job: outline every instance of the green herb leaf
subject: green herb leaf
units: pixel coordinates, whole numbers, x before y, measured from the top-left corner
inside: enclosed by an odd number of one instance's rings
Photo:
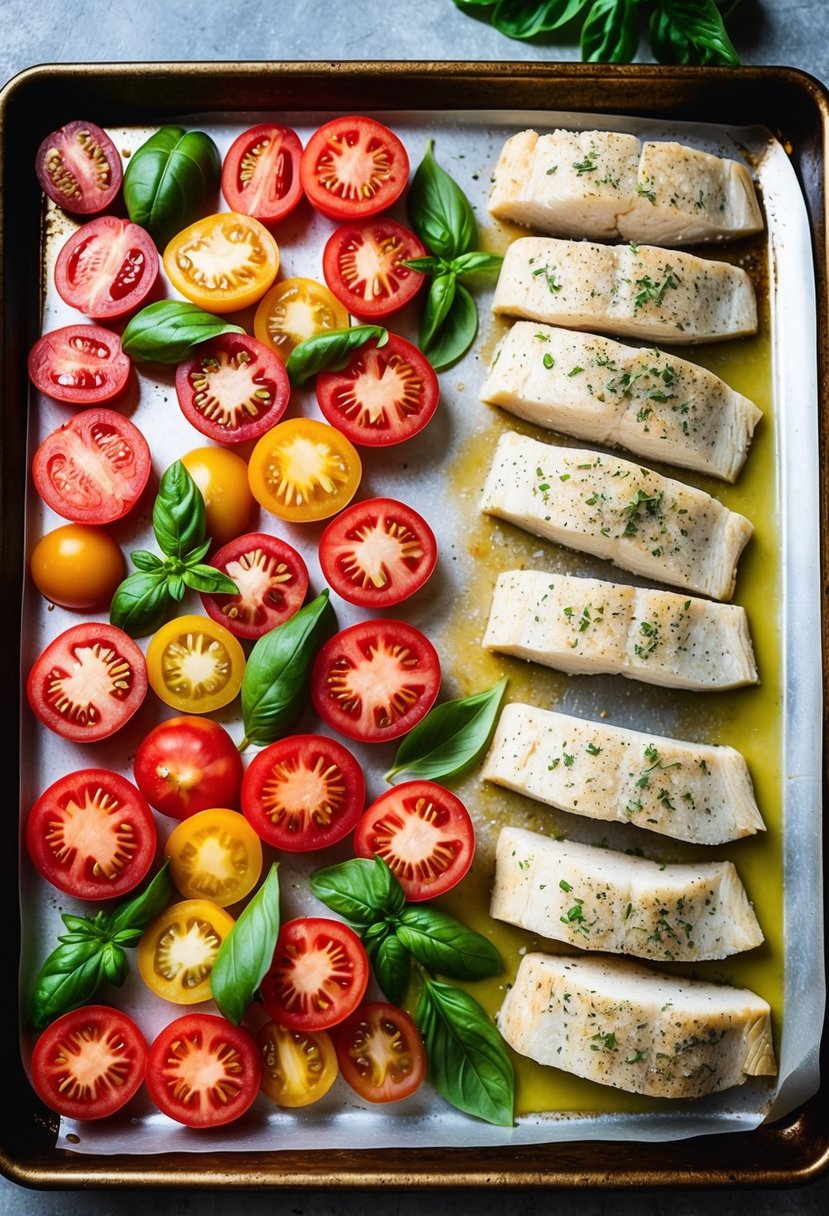
[[[513,1125],[514,1079],[512,1066],[504,1044],[496,1028],[480,1004],[464,991],[439,981],[427,980],[421,992],[415,1016],[426,1047],[431,1081],[444,1098],[458,1109],[491,1123],[506,1126]]]
[[[360,325],[342,329],[333,329],[318,334],[298,344],[291,352],[286,363],[286,368],[292,385],[300,386],[317,373],[327,370],[342,370],[348,363],[354,351],[369,341],[376,340],[378,347],[384,346],[388,340],[388,331],[379,325]]]
[[[399,1006],[405,1001],[411,979],[411,956],[393,931],[388,931],[385,935],[367,939],[365,943],[366,950],[378,983],[387,999],[392,1003]]]
[[[449,978],[461,980],[474,980],[498,974],[503,965],[498,951],[486,937],[470,929],[446,913],[432,906],[410,904],[401,913],[396,932],[401,943],[424,966]]]
[[[149,551],[141,550],[130,552],[130,559],[133,565],[139,570],[150,573],[161,573],[164,568],[164,562],[156,555]]]
[[[551,32],[565,25],[582,11],[592,0],[538,0],[534,3],[530,0],[499,0],[492,19],[492,24],[503,34],[514,39],[525,40],[532,38],[539,34]]]
[[[397,916],[404,908],[405,897],[398,881],[390,869],[378,856],[372,860],[358,858],[315,871],[310,878],[311,891],[318,899],[355,926],[365,927]]]
[[[474,251],[462,255],[452,261],[451,268],[458,275],[485,273],[499,273],[503,262],[503,255]]]
[[[121,340],[122,348],[134,361],[157,362],[171,364],[183,362],[197,345],[223,333],[244,333],[242,328],[204,311],[194,304],[172,300],[161,300],[144,307],[131,318],[124,329]]]
[[[199,563],[192,564],[187,563],[181,577],[186,586],[201,593],[212,594],[228,594],[232,595],[238,593],[238,586],[224,573],[212,565]]]
[[[490,689],[437,705],[404,738],[396,753],[394,765],[385,775],[387,782],[404,771],[409,777],[440,781],[457,775],[472,765],[482,754],[491,739],[507,683],[505,678]]]
[[[234,1025],[240,1024],[263,978],[271,964],[280,927],[278,865],[273,863],[262,885],[240,914],[230,932],[222,944],[215,960],[210,979],[212,997],[223,1016]]]
[[[714,0],[662,0],[651,14],[649,24],[652,49],[657,60],[662,63],[675,64],[723,64],[735,66],[741,61],[726,31],[722,15]]]
[[[245,738],[239,746],[240,751],[250,743],[262,745],[272,742],[295,724],[308,704],[308,689],[312,664],[320,647],[336,630],[336,618],[326,589],[285,623],[270,631],[256,642],[247,661],[241,692]]]
[[[638,48],[640,36],[640,19],[639,0],[594,0],[581,30],[581,44],[582,58],[586,62],[630,63],[634,57]]]
[[[418,272],[431,275],[444,273],[450,271],[451,263],[447,259],[434,256],[428,256],[420,258],[406,259],[401,264]]]
[[[105,920],[106,930],[110,936],[126,931],[142,933],[150,923],[170,902],[174,889],[167,859],[159,871],[144,889],[119,905]]]
[[[153,508],[152,520],[156,541],[166,557],[182,560],[194,547],[201,545],[205,537],[206,519],[204,500],[198,487],[182,462],[177,460],[167,468],[162,476]]]
[[[146,636],[158,629],[165,619],[171,602],[166,575],[163,571],[159,573],[137,573],[127,576],[116,589],[110,607],[110,622],[134,638]]]
[[[456,279],[454,274],[450,272],[435,277],[430,281],[426,299],[421,317],[418,343],[424,353],[435,339],[453,304],[456,290]]]
[[[207,134],[174,126],[165,126],[150,137],[131,157],[124,174],[123,187],[124,199],[130,219],[148,230],[162,249],[176,233],[205,213],[206,206],[218,188],[221,170],[221,158],[217,146]]]
[[[446,258],[454,258],[471,250],[477,241],[477,227],[472,206],[459,186],[437,163],[432,152],[434,141],[430,140],[424,157],[413,178],[408,195],[408,211],[413,228],[430,252]]]
[[[445,319],[437,333],[424,351],[435,370],[444,370],[453,364],[469,350],[477,334],[478,318],[476,305],[468,290],[460,283],[456,283],[453,303]]]
[[[89,1003],[95,995],[106,977],[104,970],[104,948],[100,942],[90,940],[84,943],[58,946],[46,959],[36,979],[30,1005],[31,1020],[35,1029],[42,1029],[58,1016]]]

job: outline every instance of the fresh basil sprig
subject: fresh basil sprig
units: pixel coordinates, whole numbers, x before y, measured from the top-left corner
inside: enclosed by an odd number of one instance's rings
[[[478,759],[490,742],[508,680],[503,679],[490,689],[462,698],[436,705],[405,737],[397,751],[393,767],[384,775],[387,781],[405,772],[409,779],[415,778],[439,781],[458,775]]]
[[[128,973],[128,962],[125,947],[135,946],[149,923],[169,902],[174,888],[168,871],[169,861],[142,891],[107,914],[100,909],[93,918],[62,914],[67,933],[58,937],[59,945],[46,959],[35,981],[30,1007],[32,1024],[37,1029],[42,1029],[60,1015],[87,1004],[105,981],[121,987]]]
[[[161,300],[145,306],[130,319],[123,332],[121,342],[123,350],[135,361],[175,364],[183,362],[198,345],[224,333],[244,333],[243,329],[201,309],[195,304],[173,300]]]
[[[279,887],[277,864],[273,863],[262,885],[241,913],[223,943],[215,960],[210,979],[212,998],[225,1018],[236,1026],[240,1024],[258,988],[272,961],[280,926],[279,899]]]
[[[326,589],[285,623],[271,630],[256,642],[247,661],[241,689],[242,710],[245,736],[238,746],[241,752],[250,744],[261,745],[271,743],[295,724],[308,704],[308,689],[313,662],[321,646],[336,631],[336,618],[329,600],[329,593]]]
[[[353,352],[371,340],[375,339],[379,348],[388,342],[388,330],[378,325],[361,325],[324,331],[300,343],[291,351],[285,365],[292,386],[300,386],[319,372],[329,370],[342,370],[348,363]]]
[[[490,941],[482,935],[468,928],[443,911],[429,906],[418,905],[405,907],[399,917],[396,929],[396,937],[418,962],[430,970],[453,979],[474,980],[498,974],[502,965],[499,953]]]
[[[201,215],[212,197],[218,191],[221,169],[221,157],[215,142],[204,132],[187,130],[177,126],[165,126],[156,132],[131,156],[124,174],[123,185],[124,199],[130,219],[148,230],[161,248],[177,233]]]
[[[146,550],[135,551],[129,555],[138,572],[127,576],[116,589],[110,608],[110,621],[133,637],[145,636],[155,631],[164,621],[172,605],[182,599],[187,588],[208,594],[235,594],[239,588],[228,576],[203,560],[210,546],[210,540],[205,538],[206,520],[204,501],[200,491],[184,465],[176,460],[162,476],[153,509],[153,529],[164,559]]]

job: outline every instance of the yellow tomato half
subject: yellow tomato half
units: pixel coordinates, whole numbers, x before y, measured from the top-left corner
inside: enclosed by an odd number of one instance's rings
[[[309,1105],[323,1097],[328,1091],[340,1072],[333,1042],[326,1031],[297,1031],[287,1029],[270,1020],[257,1033],[257,1043],[262,1054],[263,1066],[261,1089],[278,1106],[288,1108],[297,1108]]]
[[[118,585],[126,575],[126,567],[122,552],[111,536],[100,527],[68,523],[44,535],[35,547],[31,559],[32,578],[41,594],[50,602],[74,611],[87,612],[107,607]]]
[[[245,668],[245,655],[240,643],[224,626],[205,616],[193,614],[177,617],[161,626],[151,638],[146,654],[147,670],[150,686],[162,701],[182,713],[209,713],[229,703],[239,693]]]
[[[249,485],[247,464],[241,456],[225,448],[206,446],[187,452],[181,459],[200,491],[205,503],[207,522],[206,534],[211,538],[215,550],[246,532],[254,502]]]
[[[350,322],[349,314],[345,308],[324,285],[308,278],[295,277],[286,279],[272,287],[258,305],[254,320],[254,332],[256,337],[272,349],[284,362],[299,343],[328,330],[347,328]]]
[[[335,514],[348,504],[359,486],[362,471],[360,457],[351,442],[336,428],[313,419],[299,418],[278,423],[258,441],[249,461],[248,472],[252,492],[259,503],[274,515],[292,522],[304,522],[322,520]]]
[[[166,909],[149,925],[140,939],[137,950],[137,964],[142,979],[154,994],[177,1004],[188,1005],[211,999],[210,977],[219,949],[235,923],[229,913],[208,900],[196,899],[179,902]]]
[[[164,268],[173,286],[187,299],[208,311],[221,314],[241,310],[259,301],[274,282],[279,266],[279,252],[277,243],[265,227],[253,217],[233,212],[224,212],[202,218],[181,231],[166,246],[163,257]]]
[[[171,875],[178,890],[187,899],[206,898],[223,908],[242,899],[252,891],[260,876],[263,862],[261,841],[244,816],[232,809],[213,808],[201,811],[181,822],[170,835],[165,846],[165,854],[170,860]]]

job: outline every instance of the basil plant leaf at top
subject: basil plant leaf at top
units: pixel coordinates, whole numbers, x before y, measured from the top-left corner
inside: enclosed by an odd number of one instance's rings
[[[322,371],[330,370],[334,371],[341,370],[347,365],[353,352],[374,338],[380,348],[388,342],[388,330],[378,325],[360,325],[341,329],[327,330],[301,342],[292,350],[286,362],[286,368],[292,386],[300,386],[313,376]]]
[[[486,937],[468,928],[448,914],[432,906],[410,906],[402,910],[396,930],[400,943],[425,967],[449,978],[469,981],[497,975],[503,966],[499,952]]]
[[[405,901],[403,890],[390,868],[378,856],[372,860],[357,858],[315,871],[310,878],[311,891],[318,899],[355,926],[364,927],[396,916],[402,911]]]
[[[493,26],[506,36],[520,40],[529,39],[539,34],[551,32],[565,25],[589,5],[593,3],[593,0],[498,0],[492,19]]]
[[[725,28],[722,15],[714,0],[663,0],[651,13],[649,24],[651,43],[655,57],[660,63],[677,64],[723,64],[735,66],[741,62]]]
[[[152,519],[154,533],[161,551],[169,558],[183,559],[193,550],[202,545],[205,537],[206,514],[203,496],[184,464],[179,459],[167,468],[162,476],[153,508]]]
[[[446,258],[455,258],[471,250],[477,241],[477,225],[471,204],[461,189],[436,161],[432,151],[435,142],[429,140],[425,155],[414,176],[408,193],[408,210],[412,226],[430,253]]]
[[[461,773],[481,756],[491,739],[508,680],[503,679],[490,689],[462,698],[442,703],[436,706],[405,736],[396,753],[394,765],[386,774],[386,781],[405,772],[409,779],[416,778],[440,781]]]
[[[582,27],[580,40],[582,57],[585,62],[631,63],[636,53],[640,38],[640,17],[639,0],[595,0]]]
[[[165,126],[145,141],[131,157],[124,174],[123,185],[124,199],[130,219],[149,231],[161,249],[174,235],[204,213],[212,197],[218,190],[221,170],[221,157],[216,144],[205,132],[189,131],[177,126]]]
[[[121,341],[122,349],[135,361],[177,364],[186,360],[196,346],[223,333],[244,333],[243,329],[201,309],[195,304],[173,300],[161,300],[145,306],[130,319],[123,331]]]
[[[210,979],[212,997],[223,1016],[234,1025],[240,1024],[264,976],[271,965],[280,926],[278,872],[274,862],[260,888],[240,914],[221,947],[215,960]]]
[[[436,371],[444,370],[453,364],[469,350],[477,334],[478,322],[477,308],[473,299],[468,290],[461,283],[456,282],[452,304],[441,325],[429,343],[421,348]]]

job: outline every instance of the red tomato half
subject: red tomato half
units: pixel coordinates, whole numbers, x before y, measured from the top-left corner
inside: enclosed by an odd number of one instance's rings
[[[410,1017],[402,1010],[386,1002],[371,1002],[359,1007],[337,1029],[335,1046],[341,1073],[348,1084],[363,1098],[374,1103],[392,1102],[411,1096],[421,1085],[427,1073],[427,1057],[419,1031]]]
[[[387,316],[399,310],[414,297],[423,281],[423,274],[405,266],[403,261],[425,256],[426,250],[414,233],[386,217],[360,221],[340,227],[328,239],[323,254],[323,275],[330,290],[353,315],[374,319]]]
[[[64,209],[74,214],[93,214],[105,210],[113,200],[122,183],[122,167],[120,157],[112,141],[100,127],[91,122],[73,121],[48,135],[40,144],[35,159],[36,174],[44,192]]]
[[[189,422],[203,434],[216,442],[230,444],[258,438],[278,422],[287,407],[290,395],[290,383],[283,362],[263,343],[244,334],[229,333],[221,335],[199,345],[193,358],[179,365],[176,374],[176,393],[181,410]]]
[[[33,345],[28,357],[28,373],[36,388],[51,398],[82,408],[104,402],[118,395],[125,388],[131,368],[131,359],[123,352],[119,335],[97,325],[81,324],[59,328],[44,335]]]
[[[429,421],[437,408],[440,392],[438,377],[426,358],[413,344],[391,333],[385,345],[378,348],[376,341],[371,341],[356,349],[344,370],[320,373],[316,380],[316,394],[320,409],[326,419],[358,446],[387,446],[399,443],[418,433]]]
[[[32,469],[35,486],[39,495],[50,508],[63,517],[77,523],[106,524],[121,518],[131,510],[143,492],[151,471],[151,456],[148,444],[136,426],[126,418],[112,410],[101,408],[83,411],[48,435],[35,453]]]
[[[242,133],[229,148],[222,167],[221,191],[231,211],[251,215],[266,225],[281,220],[291,212],[302,197],[300,174],[301,143],[295,131],[290,128],[273,124],[260,124]]]
[[[437,559],[437,544],[431,528],[416,511],[397,500],[378,498],[351,504],[328,524],[320,540],[320,562],[325,579],[335,591],[350,603],[363,607],[380,609],[398,605],[425,584],[435,567]]]
[[[420,901],[440,895],[449,890],[465,876],[473,860],[475,845],[474,828],[467,809],[457,796],[434,782],[421,780],[402,783],[386,792],[369,807],[357,826],[354,839],[355,854],[363,858],[381,857],[399,880],[408,901]]]
[[[236,806],[241,784],[243,767],[240,754],[231,737],[221,725],[209,718],[192,715],[181,715],[162,722],[153,728],[139,744],[134,761],[135,782],[150,805],[163,814],[183,820],[205,809]]]
[[[153,814],[140,792],[124,777],[105,769],[83,769],[61,777],[42,793],[32,807],[28,816],[26,837],[29,854],[38,871],[57,888],[79,899],[100,900],[121,896],[134,889],[146,876],[155,857],[157,834]]]
[[[32,1082],[41,1099],[55,1112],[69,1118],[87,1120],[103,1118],[116,1112],[132,1098],[144,1079],[147,1057],[147,1047],[143,1035],[128,1015],[114,1008],[98,1005],[91,1005],[71,1011],[54,1021],[41,1035],[35,1044],[32,1057]]]
[[[313,134],[302,155],[300,172],[303,189],[314,207],[328,217],[338,221],[373,216],[388,208],[400,197],[408,182],[409,162],[405,148],[397,136],[380,122],[366,116],[343,116],[327,122]]]
[[[242,1026],[233,1026],[223,1018],[211,1014],[191,1013],[174,1020],[161,1031],[151,1046],[148,1057],[146,1082],[151,1098],[162,1112],[178,1122],[193,1128],[222,1126],[243,1115],[252,1104],[258,1093],[262,1071],[260,1054],[253,1036]]]
[[[384,742],[402,736],[425,716],[437,697],[441,678],[439,657],[431,643],[419,630],[407,623],[390,619],[378,619],[358,623],[343,630],[328,641],[319,652],[312,672],[311,695],[315,710],[327,724],[348,737],[363,742]]]
[[[110,736],[129,720],[144,700],[148,683],[144,655],[135,642],[116,626],[100,622],[85,622],[68,628],[47,645],[33,666],[28,678],[27,693],[32,710],[43,724],[65,738],[78,742],[94,742]]]
[[[261,533],[250,533],[231,541],[210,558],[210,564],[228,575],[238,585],[238,595],[202,594],[201,600],[208,615],[238,637],[254,640],[291,618],[301,607],[307,591],[309,580],[307,568],[301,555],[286,542],[272,535]]]
[[[281,739],[260,751],[247,767],[242,786],[242,811],[261,839],[279,849],[295,852],[324,848],[344,838],[353,828],[362,813],[365,801],[365,781],[359,764],[349,751],[337,741],[323,736],[301,735]]]
[[[327,1029],[339,1023],[360,1004],[368,984],[369,964],[365,950],[357,934],[342,922],[324,918],[301,918],[285,923],[280,930],[272,963],[260,986],[266,1011],[275,1022],[290,1029],[315,1031]]]
[[[65,303],[96,319],[121,317],[140,306],[149,294],[157,278],[159,266],[158,254],[153,240],[143,228],[124,219],[107,215],[91,220],[76,231],[59,251],[54,272],[57,291]]]

